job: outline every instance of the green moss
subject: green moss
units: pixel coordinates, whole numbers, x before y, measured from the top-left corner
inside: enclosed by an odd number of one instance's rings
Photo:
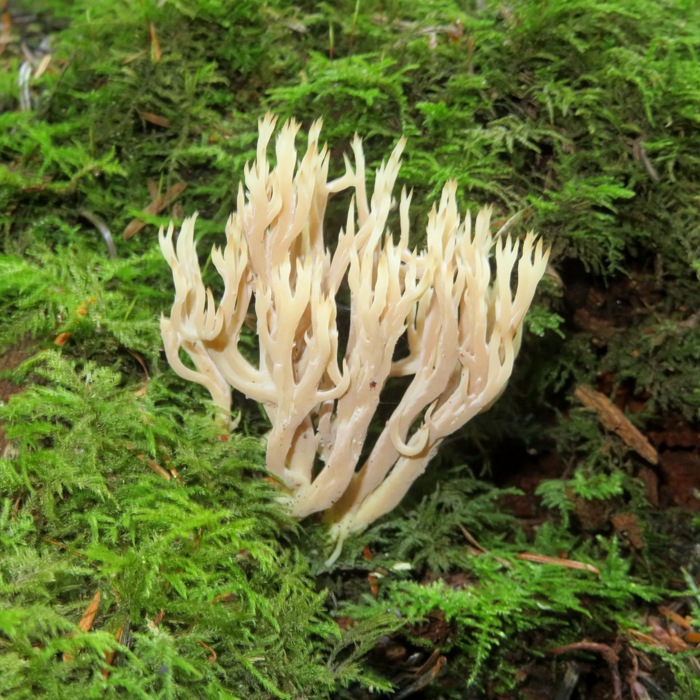
[[[693,0],[565,0],[494,2],[344,0],[338,3],[178,2],[37,2],[13,16],[11,39],[0,56],[0,305],[4,377],[22,391],[0,409],[7,442],[0,469],[0,695],[14,698],[75,696],[192,697],[355,697],[358,683],[386,687],[362,656],[383,635],[440,610],[454,630],[445,650],[450,659],[435,695],[447,696],[453,679],[515,685],[515,669],[546,653],[548,645],[625,633],[677,572],[678,560],[669,561],[664,512],[652,517],[637,475],[644,461],[572,400],[572,388],[582,382],[637,403],[631,419],[642,431],[678,423],[698,430],[698,363],[700,143],[700,10]],[[369,162],[378,164],[401,134],[409,136],[401,179],[412,188],[419,218],[447,179],[456,177],[464,207],[491,203],[502,222],[519,212],[513,232],[534,228],[553,244],[555,273],[544,283],[512,383],[496,407],[451,441],[403,508],[351,543],[334,571],[320,572],[327,542],[317,522],[295,526],[280,512],[262,475],[264,420],[255,406],[237,397],[243,427],[222,442],[201,388],[182,383],[161,356],[157,319],[171,302],[170,280],[155,243],[157,225],[199,210],[201,251],[220,239],[245,162],[253,154],[257,119],[268,109],[309,122],[321,115],[331,150],[331,173],[341,173],[343,151],[355,130],[364,138]],[[550,517],[529,540],[502,504],[512,491],[495,487],[536,455],[555,454],[563,470],[539,487]],[[643,553],[626,551],[605,528],[591,534],[577,523],[575,501],[624,504],[650,534]],[[680,697],[695,697],[698,683],[686,658],[635,643],[673,670]],[[522,551],[579,559],[599,567],[600,575],[517,560]],[[366,596],[366,574],[383,565],[390,570],[375,600]],[[184,183],[180,197],[157,213],[143,213],[154,197]],[[31,109],[20,110],[19,72],[29,50],[36,56],[24,93]],[[97,590],[102,598],[89,633],[76,627]],[[329,612],[364,620],[341,634]],[[102,219],[117,245],[113,260],[95,220]],[[135,216],[147,225],[128,241],[121,234]],[[461,528],[474,535],[490,555],[475,556]],[[338,201],[329,208],[328,242],[335,235]],[[16,353],[30,359],[19,372],[11,364]],[[398,561],[412,564],[408,575],[389,568]],[[46,50],[52,58],[39,77],[35,73]],[[359,557],[365,544],[376,554],[374,563]],[[450,582],[457,573],[470,582],[462,588]],[[426,586],[422,577],[438,573],[441,580]]]
[[[293,526],[278,512],[270,486],[250,474],[261,469],[261,452],[257,442],[234,436],[224,443],[200,405],[187,412],[158,407],[168,396],[156,379],[144,386],[125,385],[120,374],[89,362],[77,364],[51,351],[22,368],[37,379],[2,410],[2,419],[13,451],[0,462],[0,489],[4,495],[0,552],[0,649],[4,667],[0,688],[4,697],[58,697],[66,683],[79,695],[126,692],[133,697],[191,697],[194,687],[199,697],[286,698],[326,691],[364,676],[357,664],[328,664],[321,650],[340,639],[340,631],[322,609],[326,593],[315,591],[305,563],[285,545]],[[96,592],[102,596],[91,632],[76,633],[76,625]],[[117,652],[123,661],[116,667],[108,665],[106,655]],[[386,628],[385,622],[372,627],[372,638]]]

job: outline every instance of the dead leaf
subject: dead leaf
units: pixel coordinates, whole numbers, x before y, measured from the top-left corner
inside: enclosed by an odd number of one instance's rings
[[[41,77],[48,67],[52,59],[53,55],[51,54],[45,54],[40,61],[34,73],[34,78],[37,79]]]
[[[99,591],[97,591],[78,624],[78,625],[83,632],[89,632],[92,627],[93,621],[99,607],[101,597]],[[71,654],[67,652],[63,654],[63,662],[71,662],[75,657]]]
[[[148,50],[144,49],[137,52],[127,57],[122,61],[122,65],[126,65],[137,60],[146,54]]]
[[[154,23],[149,21],[149,32],[151,44],[153,59],[156,63],[160,62],[162,57],[162,53],[158,39]]]
[[[5,1],[2,5],[2,32],[0,36],[0,53],[2,53],[7,45],[12,42],[12,21],[10,13],[7,10],[7,4]]]
[[[93,621],[100,604],[101,596],[99,591],[97,591],[94,596],[90,604],[89,604],[78,625],[83,632],[88,632],[92,627]]]
[[[146,121],[155,125],[160,126],[165,128],[169,128],[172,124],[171,120],[166,117],[158,115],[154,113],[146,111],[138,112],[142,118]]]
[[[165,194],[159,197],[152,197],[151,203],[144,209],[144,213],[151,215],[158,213],[174,201],[184,190],[188,184],[184,182],[179,182],[169,188]],[[145,222],[138,218],[134,218],[127,226],[123,233],[123,237],[126,241],[131,238],[145,226]]]
[[[648,622],[651,628],[652,635],[658,645],[666,649],[672,653],[677,653],[687,651],[689,647],[687,643],[674,631],[665,629],[660,620],[654,617],[649,617]]]
[[[685,630],[690,630],[692,626],[690,618],[685,618],[680,615],[674,611],[665,606],[659,606],[658,611],[668,619],[676,623],[680,627]]]

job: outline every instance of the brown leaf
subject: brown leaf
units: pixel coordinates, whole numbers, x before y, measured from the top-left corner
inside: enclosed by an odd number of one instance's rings
[[[173,126],[171,120],[166,117],[158,115],[154,113],[146,111],[138,112],[142,118],[146,121],[155,125],[160,126],[166,128]]]
[[[122,65],[126,65],[137,60],[146,54],[148,50],[143,49],[127,57],[122,61]]]
[[[622,411],[618,408],[603,394],[594,390],[590,387],[579,384],[574,393],[577,399],[586,407],[594,410],[600,422],[604,428],[617,434],[627,446],[634,450],[642,457],[653,464],[658,464],[658,453],[647,439],[627,418]]]
[[[0,54],[3,52],[7,44],[11,43],[12,25],[11,13],[6,9],[6,3],[2,3],[2,15],[1,19],[2,25],[2,31],[0,37]]]
[[[52,54],[45,54],[42,58],[37,67],[34,73],[34,79],[40,78],[47,69],[50,63],[53,56]]]
[[[100,592],[98,590],[94,596],[90,604],[89,604],[78,625],[84,632],[88,632],[91,628],[100,603],[101,597]]]
[[[153,198],[150,204],[144,209],[144,213],[151,215],[158,213],[174,201],[182,192],[187,187],[187,183],[183,182],[179,182],[174,185],[161,197]],[[145,226],[145,222],[138,218],[134,218],[127,226],[123,233],[123,237],[126,241],[131,238]]]
[[[689,647],[685,641],[676,633],[665,629],[656,618],[650,617],[648,621],[652,630],[652,634],[658,645],[663,647],[672,653],[677,653],[687,651]]]
[[[93,621],[99,607],[101,595],[99,591],[97,591],[78,624],[78,625],[83,632],[89,632],[92,627]],[[63,655],[63,662],[71,662],[74,658],[74,656],[66,651]]]
[[[152,50],[153,59],[156,63],[160,62],[162,57],[162,53],[158,39],[154,23],[149,21],[149,32]]]
[[[658,611],[668,619],[676,623],[680,627],[685,630],[690,630],[692,625],[691,624],[691,619],[683,617],[674,611],[665,606],[659,606]]]

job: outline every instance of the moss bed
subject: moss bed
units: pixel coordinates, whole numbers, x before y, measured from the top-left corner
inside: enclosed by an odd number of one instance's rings
[[[0,698],[358,698],[631,700],[700,698],[700,548],[700,62],[700,7],[695,0],[340,0],[336,2],[169,0],[9,0],[2,5],[0,48],[0,335]],[[449,440],[400,508],[345,545],[341,558],[327,569],[328,533],[320,521],[293,522],[280,508],[264,471],[265,416],[255,403],[234,397],[242,421],[232,434],[222,434],[206,391],[175,376],[162,354],[158,320],[172,302],[171,274],[157,247],[158,226],[199,211],[200,252],[219,241],[246,161],[254,155],[257,121],[267,110],[308,123],[322,115],[334,173],[355,131],[363,137],[369,164],[377,166],[402,134],[408,139],[400,181],[414,190],[414,214],[420,221],[447,179],[457,179],[462,209],[491,204],[501,223],[518,214],[513,233],[536,229],[553,246],[552,265],[538,292],[514,376],[499,403]]]

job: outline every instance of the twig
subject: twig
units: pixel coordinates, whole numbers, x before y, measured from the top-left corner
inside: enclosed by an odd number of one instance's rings
[[[588,571],[600,575],[600,570],[593,565],[573,560],[563,559],[535,553],[520,553],[515,556],[519,559],[536,563],[548,564],[552,564],[572,569]]]
[[[613,683],[613,696],[614,700],[622,700],[622,683],[618,668],[619,658],[617,651],[612,647],[606,644],[584,641],[566,645],[549,650],[549,653],[555,655],[562,655],[570,652],[579,651],[587,651],[597,653],[601,655],[608,665],[611,675]]]
[[[627,446],[636,451],[639,455],[652,464],[658,464],[658,454],[656,450],[647,439],[629,420],[620,409],[615,406],[605,395],[585,385],[580,385],[575,389],[574,396],[587,408],[593,409],[603,427],[617,434]]]

